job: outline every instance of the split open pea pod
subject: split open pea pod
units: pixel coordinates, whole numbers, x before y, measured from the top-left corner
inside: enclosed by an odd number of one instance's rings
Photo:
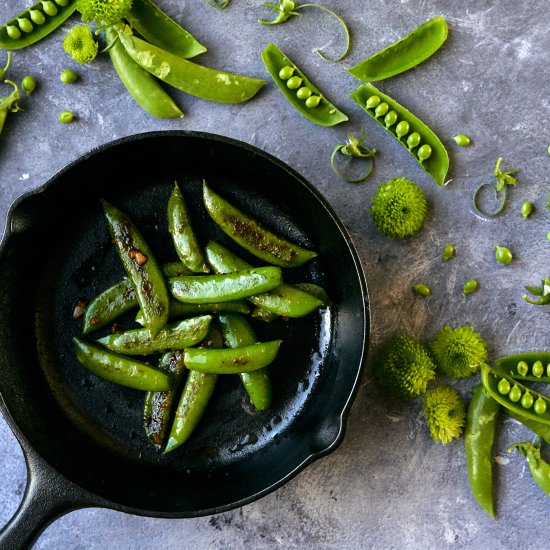
[[[431,177],[440,185],[444,185],[449,166],[449,159],[447,151],[440,140],[432,130],[424,123],[404,107],[369,83],[358,87],[351,96],[373,119],[398,141]],[[397,122],[390,125],[385,122],[385,117],[381,116],[380,106],[385,104],[388,110],[394,111],[397,115]]]
[[[321,126],[332,126],[348,120],[347,116],[335,107],[291,60],[274,44],[270,43],[262,52],[262,59],[267,69],[277,86],[286,98],[302,116]],[[297,82],[299,86],[293,87],[292,82]]]
[[[348,70],[351,75],[365,82],[379,81],[399,74],[414,67],[432,56],[446,41],[448,33],[448,26],[443,16],[437,16],[420,26],[404,37],[361,62],[354,67]]]
[[[31,45],[37,42],[48,35],[56,29],[72,15],[76,9],[77,0],[41,0],[33,5],[23,12],[0,27],[0,49],[12,50],[21,49]]]
[[[514,379],[543,382],[550,383],[550,352],[524,352],[503,357],[496,360],[495,365],[498,370],[503,372]]]

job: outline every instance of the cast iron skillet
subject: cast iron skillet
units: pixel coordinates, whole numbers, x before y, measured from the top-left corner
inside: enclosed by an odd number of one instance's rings
[[[10,210],[0,256],[0,401],[5,417],[23,448],[28,468],[27,490],[17,514],[0,534],[0,548],[28,548],[54,518],[80,507],[98,506],[141,515],[178,518],[219,513],[256,500],[285,483],[308,464],[335,449],[343,439],[346,419],[359,379],[368,339],[369,321],[367,289],[358,256],[343,225],[321,195],[297,173],[278,160],[253,147],[221,136],[190,132],[160,132],[124,138],[94,150],[54,175],[42,188],[19,199]],[[237,376],[222,377],[211,405],[196,434],[184,447],[165,456],[158,454],[143,434],[140,418],[144,394],[97,379],[77,363],[71,345],[72,336],[80,334],[81,323],[72,319],[73,302],[79,297],[90,298],[124,274],[109,237],[99,201],[102,196],[130,214],[161,262],[177,260],[167,232],[166,205],[174,181],[178,180],[191,207],[198,236],[203,243],[212,237],[257,265],[261,263],[239,250],[211,221],[200,203],[200,186],[204,177],[218,192],[279,233],[319,252],[319,259],[285,274],[289,282],[308,280],[325,286],[335,305],[303,319],[255,324],[261,339],[282,338],[284,343],[272,371],[274,398],[272,410],[252,414]],[[132,321],[129,315],[123,323],[129,327]]]

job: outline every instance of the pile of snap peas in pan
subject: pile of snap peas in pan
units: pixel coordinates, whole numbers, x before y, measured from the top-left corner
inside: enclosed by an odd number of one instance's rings
[[[218,194],[204,181],[203,188],[203,206],[220,229],[242,248],[257,258],[262,265],[254,267],[215,241],[210,241],[203,250],[196,237],[191,222],[193,216],[176,182],[167,205],[169,233],[180,261],[163,265],[157,264],[152,249],[128,215],[104,200],[102,205],[111,236],[127,276],[111,285],[87,304],[78,299],[72,317],[83,319],[83,338],[73,338],[77,360],[91,372],[111,382],[146,392],[143,413],[144,431],[154,446],[166,453],[179,447],[190,437],[206,410],[220,375],[238,375],[255,410],[266,410],[271,406],[272,392],[268,366],[276,359],[282,340],[259,342],[246,314],[267,323],[280,317],[299,318],[331,304],[325,290],[311,283],[287,284],[283,282],[283,270],[300,266],[316,257],[316,252],[301,247],[273,233]],[[118,317],[132,310],[136,310],[136,321],[142,328],[121,331],[116,323]],[[93,332],[114,323],[112,333],[93,341],[89,339]]]

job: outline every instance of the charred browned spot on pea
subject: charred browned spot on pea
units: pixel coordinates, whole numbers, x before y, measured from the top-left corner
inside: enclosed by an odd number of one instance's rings
[[[88,303],[85,299],[81,298],[80,298],[75,301],[73,308],[72,318],[75,320],[81,319],[84,314]]]
[[[147,262],[148,258],[147,256],[137,249],[135,248],[131,248],[129,252],[129,257],[133,260],[134,260],[137,265],[141,267],[142,266]]]

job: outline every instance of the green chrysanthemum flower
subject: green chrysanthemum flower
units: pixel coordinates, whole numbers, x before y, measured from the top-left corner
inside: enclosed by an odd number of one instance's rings
[[[449,386],[443,385],[435,388],[427,392],[423,400],[424,408],[424,412],[431,435],[436,442],[440,442],[446,445],[450,443],[455,439],[461,436],[465,424],[466,416],[466,409],[464,401],[458,391]]]
[[[85,64],[89,63],[96,58],[98,51],[98,45],[93,36],[90,28],[86,25],[77,25],[71,29],[69,33],[65,37],[63,43],[64,50],[78,63]]]
[[[427,215],[428,207],[424,192],[414,183],[404,178],[394,178],[388,182],[380,185],[372,199],[370,210],[375,225],[380,233],[391,238],[401,238],[412,235],[421,229]]]
[[[384,345],[376,357],[374,363],[374,372],[377,382],[390,393],[402,397],[413,397],[423,394],[426,390],[428,382],[435,378],[435,367],[425,347],[413,338],[403,335],[394,338]]]
[[[478,333],[474,332],[473,326],[466,326],[453,329],[446,325],[435,337],[430,346],[437,366],[443,375],[453,378],[464,378],[470,376],[478,371],[480,364],[487,361],[488,355],[485,342]]]
[[[126,17],[131,9],[133,0],[78,0],[77,5],[77,10],[81,13],[83,21],[89,23],[93,21],[98,25],[111,25]]]

